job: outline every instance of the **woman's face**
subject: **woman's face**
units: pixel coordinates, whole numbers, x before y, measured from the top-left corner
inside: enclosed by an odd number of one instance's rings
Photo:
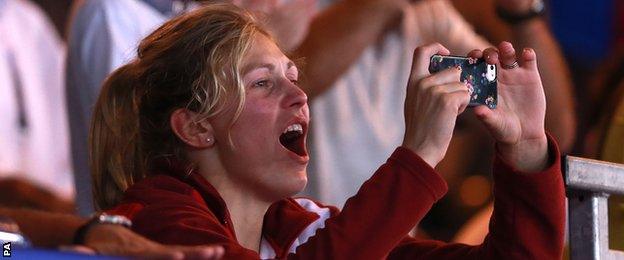
[[[229,178],[246,191],[253,192],[267,200],[274,201],[293,195],[302,190],[307,182],[306,167],[309,159],[306,148],[306,137],[309,120],[309,113],[306,94],[297,86],[298,71],[293,62],[285,56],[275,44],[264,35],[258,34],[242,62],[241,73],[246,92],[243,111],[230,129],[230,120],[234,114],[234,108],[212,120],[220,156]],[[233,145],[228,142],[228,131],[231,137]]]

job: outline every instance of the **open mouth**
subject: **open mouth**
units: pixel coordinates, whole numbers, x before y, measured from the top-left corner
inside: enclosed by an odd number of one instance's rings
[[[304,130],[301,124],[296,123],[287,127],[280,136],[279,139],[280,143],[287,149],[292,152],[300,156],[306,156],[307,154],[305,146]]]

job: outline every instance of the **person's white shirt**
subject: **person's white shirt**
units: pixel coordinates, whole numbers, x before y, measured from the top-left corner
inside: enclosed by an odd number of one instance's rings
[[[308,168],[308,185],[303,194],[316,198],[323,202],[341,207],[349,197],[354,195],[359,188],[390,155],[395,148],[401,144],[404,132],[404,102],[414,49],[420,45],[439,41],[457,55],[465,55],[471,50],[490,46],[487,42],[476,33],[447,0],[417,1],[412,7],[406,9],[401,29],[387,34],[383,40],[375,46],[370,46],[342,77],[325,92],[314,99],[311,104],[311,133],[309,143],[311,162]]]
[[[101,86],[107,75],[136,56],[136,50],[140,41],[169,18],[167,14],[159,11],[156,6],[164,1],[155,0],[85,0],[75,8],[75,13],[72,18],[68,46],[67,82],[66,87],[70,123],[72,156],[74,165],[78,208],[80,214],[87,215],[93,211],[91,181],[90,173],[88,165],[88,131],[93,107],[99,94]],[[173,2],[169,0],[164,2]]]
[[[0,0],[0,152],[0,177],[16,177],[23,178],[54,193],[64,199],[73,199],[74,189],[69,152],[69,142],[64,91],[64,78],[65,46],[55,29],[42,10],[27,0]]]

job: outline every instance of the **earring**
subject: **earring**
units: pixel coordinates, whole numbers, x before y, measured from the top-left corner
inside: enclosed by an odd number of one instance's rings
[[[211,138],[207,138],[206,141],[207,142],[209,143],[213,140]]]

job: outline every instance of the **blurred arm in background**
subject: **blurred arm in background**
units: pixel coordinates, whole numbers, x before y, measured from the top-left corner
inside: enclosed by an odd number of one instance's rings
[[[80,251],[108,255],[126,256],[146,258],[177,259],[189,258],[194,259],[220,259],[223,253],[223,248],[219,246],[198,246],[194,247],[184,246],[165,246],[154,242],[134,233],[128,229],[119,225],[105,224],[96,224],[85,233],[84,246],[73,248]],[[51,213],[24,209],[12,209],[0,207],[0,216],[10,217],[16,222],[20,229],[33,243],[35,247],[54,248],[72,244],[75,232],[81,226],[86,223],[86,220],[72,215]]]
[[[366,48],[374,44],[392,24],[399,22],[404,8],[410,2],[405,0],[343,0],[331,5],[320,13],[313,19],[307,36],[295,52],[295,57],[305,57],[305,74],[310,76],[301,84],[308,97],[313,98],[329,88],[337,80],[354,64]]]

